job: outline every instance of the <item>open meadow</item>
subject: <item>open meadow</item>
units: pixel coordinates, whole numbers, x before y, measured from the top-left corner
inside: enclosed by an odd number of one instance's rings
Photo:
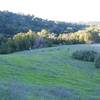
[[[94,45],[96,44],[91,45],[87,44],[88,45],[67,45],[55,47],[38,49],[27,51],[19,52],[11,54],[5,55],[0,55],[0,100],[100,100],[100,70],[95,68],[94,63],[90,62],[86,62],[72,59],[71,55],[73,51],[83,49],[88,50],[89,49],[95,50],[99,52],[100,50],[100,45],[98,44]]]

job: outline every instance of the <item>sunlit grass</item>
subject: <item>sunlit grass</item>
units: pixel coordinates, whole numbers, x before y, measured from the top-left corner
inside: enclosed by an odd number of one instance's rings
[[[74,45],[70,46],[62,46],[51,48],[46,48],[29,51],[20,52],[12,54],[6,55],[0,55],[0,77],[1,83],[0,83],[2,86],[4,81],[6,84],[6,89],[12,88],[12,84],[15,84],[15,89],[17,85],[19,87],[22,87],[14,90],[17,91],[24,91],[25,95],[19,95],[21,96],[21,100],[25,100],[23,99],[26,98],[26,100],[65,100],[68,96],[68,100],[76,98],[84,100],[91,100],[91,99],[95,100],[99,100],[100,98],[100,70],[97,70],[94,65],[94,63],[75,60],[71,58],[71,53],[77,49],[93,49],[98,50],[95,46],[81,45]],[[99,45],[98,48],[100,49]],[[59,89],[60,87],[61,89],[61,90]],[[1,89],[2,90],[4,87]]]

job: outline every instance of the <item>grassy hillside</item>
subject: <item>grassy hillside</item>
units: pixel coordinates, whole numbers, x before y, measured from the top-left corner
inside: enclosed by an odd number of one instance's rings
[[[100,100],[100,70],[96,69],[94,65],[94,63],[75,60],[71,58],[71,54],[74,50],[79,49],[94,49],[98,51],[99,53],[100,49],[100,45],[70,45],[68,46],[63,46],[48,48],[38,49],[30,51],[25,51],[7,55],[0,55],[0,100]]]

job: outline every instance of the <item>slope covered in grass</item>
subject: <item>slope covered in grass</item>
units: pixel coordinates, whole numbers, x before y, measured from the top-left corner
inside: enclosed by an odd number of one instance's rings
[[[0,55],[0,100],[100,100],[100,70],[99,70],[95,68],[94,63],[75,60],[71,58],[71,53],[77,49],[94,49],[99,52],[100,50],[100,46],[98,45],[70,45],[68,46],[63,46],[48,48],[38,49],[29,51],[25,51],[7,55]]]

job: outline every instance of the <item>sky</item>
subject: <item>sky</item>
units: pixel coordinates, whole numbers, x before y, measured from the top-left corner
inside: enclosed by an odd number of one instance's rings
[[[43,18],[46,19],[58,21],[75,22],[81,22],[96,21],[100,21],[100,0],[0,0],[0,9],[1,11],[6,10],[17,13],[32,14],[36,16],[37,17]]]

